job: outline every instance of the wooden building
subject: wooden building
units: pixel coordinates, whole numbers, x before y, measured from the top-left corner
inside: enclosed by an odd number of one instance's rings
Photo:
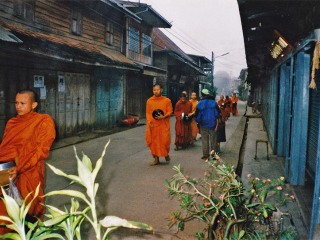
[[[179,96],[182,91],[186,91],[190,94],[193,90],[194,91],[198,89],[198,82],[199,76],[205,76],[204,68],[196,62],[188,55],[183,51],[169,38],[159,29],[154,28],[152,33],[152,37],[154,40],[154,65],[160,68],[167,70],[167,78],[160,79],[164,87],[164,94],[172,100],[173,106],[179,100]]]
[[[103,129],[115,127],[126,113],[144,114],[146,96],[151,95],[153,77],[158,75],[165,76],[166,71],[152,67],[152,48],[150,48],[150,34],[154,25],[158,27],[171,27],[168,23],[154,11],[153,20],[158,18],[163,22],[155,24],[147,21],[147,16],[144,20],[114,0],[94,0],[90,1],[72,0],[68,1],[50,0],[8,0],[0,2],[0,133],[1,137],[7,120],[15,115],[14,99],[16,91],[23,88],[30,88],[36,90],[40,97],[40,105],[39,112],[48,113],[54,118],[57,127],[58,137],[62,138],[93,129]],[[150,93],[145,94],[146,89],[150,89]],[[138,36],[134,28],[139,30]]]

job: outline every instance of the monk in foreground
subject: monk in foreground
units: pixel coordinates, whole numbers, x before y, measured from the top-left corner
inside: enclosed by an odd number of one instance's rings
[[[34,111],[38,104],[35,91],[30,90],[22,90],[16,94],[15,105],[17,116],[12,118],[7,122],[0,147],[0,163],[11,161],[15,161],[16,166],[10,169],[9,175],[14,181],[21,194],[23,199],[30,193],[32,193],[28,199],[32,199],[34,192],[40,183],[40,190],[38,195],[32,204],[27,217],[29,222],[35,222],[38,218],[43,219],[45,209],[43,205],[44,201],[43,194],[45,171],[44,161],[48,157],[50,149],[56,135],[54,122],[48,114],[40,114]],[[7,212],[4,203],[0,199],[0,215],[7,216]],[[5,227],[0,225],[0,236],[10,230]]]
[[[169,151],[171,142],[170,129],[170,117],[173,111],[171,101],[169,98],[162,96],[162,88],[160,84],[155,84],[153,87],[153,93],[154,95],[147,100],[146,109],[146,141],[147,145],[150,149],[152,155],[154,159],[150,165],[153,166],[159,164],[159,157],[165,157],[166,162],[170,161]]]

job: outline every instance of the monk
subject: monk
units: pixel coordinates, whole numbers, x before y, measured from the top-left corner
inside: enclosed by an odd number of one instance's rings
[[[185,93],[181,93],[179,101],[177,102],[175,106],[174,113],[176,117],[175,130],[175,150],[177,151],[181,146],[181,148],[185,148],[189,145],[191,144],[192,140],[191,122],[191,118],[189,118],[189,115],[192,111],[192,106],[191,102],[187,101],[187,97]]]
[[[231,103],[232,103],[230,98],[228,97],[230,96],[226,96],[225,101],[225,108],[227,120],[228,120],[229,116],[230,118],[231,108]]]
[[[224,122],[227,120],[227,114],[226,110],[225,105],[224,95],[221,95],[220,98],[217,103],[218,103],[219,109],[220,109],[221,117]]]
[[[192,137],[193,141],[196,141],[197,135],[199,131],[199,129],[197,125],[197,123],[194,118],[196,110],[197,105],[198,103],[197,96],[196,92],[192,92],[190,101],[192,105],[192,110],[190,114],[189,113],[189,117],[192,117],[191,126]]]
[[[233,93],[233,95],[231,99],[232,105],[232,112],[233,116],[237,116],[238,114],[237,104],[238,102],[238,96],[237,98],[236,93]]]
[[[9,175],[14,181],[20,192],[23,199],[30,193],[32,193],[28,199],[32,199],[34,192],[40,183],[40,190],[38,195],[32,204],[28,214],[28,221],[35,222],[38,218],[43,219],[45,209],[43,205],[44,201],[43,194],[45,171],[44,160],[48,157],[50,148],[54,140],[56,135],[54,122],[48,114],[40,114],[34,111],[38,104],[36,98],[36,93],[31,90],[23,90],[16,93],[15,105],[17,116],[12,118],[7,122],[0,147],[0,162],[6,162],[14,160],[17,165],[9,171]],[[7,212],[4,203],[0,199],[0,215],[7,216]],[[0,236],[10,230],[3,226],[0,229]]]
[[[172,113],[172,104],[170,99],[161,95],[163,90],[160,84],[156,83],[153,87],[153,96],[148,99],[146,105],[146,141],[147,145],[150,149],[152,155],[154,159],[150,164],[152,166],[159,164],[159,157],[165,157],[165,159],[168,163],[170,160],[169,152],[171,143],[170,128],[170,117]],[[153,114],[155,110],[162,110],[156,114]]]

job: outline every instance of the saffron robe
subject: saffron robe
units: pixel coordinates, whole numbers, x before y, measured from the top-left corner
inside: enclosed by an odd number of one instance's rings
[[[36,188],[40,183],[40,189],[38,197],[34,200],[28,213],[30,216],[42,219],[45,211],[43,204],[44,203],[43,192],[45,172],[44,160],[48,157],[51,146],[56,136],[55,126],[51,117],[47,114],[41,114],[34,112],[12,118],[7,122],[0,148],[0,162],[4,162],[11,161],[17,157],[18,161],[16,164],[17,175],[15,182],[21,194],[23,199],[31,192],[35,192]],[[0,201],[0,215],[7,215],[7,213],[3,201]],[[2,231],[8,231],[0,227],[0,234],[3,234]],[[33,194],[27,199],[32,199],[34,194]]]
[[[175,145],[184,147],[188,146],[191,142],[192,139],[191,122],[187,122],[182,119],[182,114],[187,115],[192,112],[192,106],[191,102],[187,101],[184,102],[180,100],[175,105],[174,113],[176,117],[175,130]]]
[[[237,102],[238,104],[238,97],[236,96],[232,96],[231,100],[232,104],[232,113],[234,116],[238,115]]]
[[[217,102],[221,113],[222,120],[225,122],[227,119],[227,112],[225,106],[225,101],[221,99]]]
[[[225,101],[225,109],[227,118],[230,117],[231,109],[231,105],[232,103],[230,98],[226,98]]]
[[[170,99],[163,96],[158,97],[152,96],[147,100],[146,107],[146,144],[150,149],[152,156],[163,157],[168,156],[170,148],[171,141],[170,130],[170,117],[163,119],[159,120],[153,119],[152,112],[157,109],[161,109],[164,113],[164,115],[172,114],[172,104]]]
[[[197,135],[199,131],[199,129],[197,125],[197,123],[194,118],[192,118],[191,125],[192,139],[195,140],[196,140]],[[191,102],[192,106],[192,113],[194,117],[196,111],[196,107],[198,103],[198,100],[194,100],[193,99],[189,100]]]

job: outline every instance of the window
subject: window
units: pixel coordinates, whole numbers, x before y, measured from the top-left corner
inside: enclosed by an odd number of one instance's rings
[[[152,49],[152,41],[151,37],[143,33],[142,38],[142,54],[146,56],[151,57]]]
[[[76,9],[75,8],[72,12],[71,23],[71,33],[73,33],[77,35],[81,35],[82,31],[82,15],[80,11]]]
[[[106,24],[106,33],[105,37],[106,39],[106,43],[110,45],[113,45],[114,39],[114,27],[112,23],[108,21]]]
[[[14,13],[15,15],[28,21],[34,21],[34,17],[35,7],[34,0],[14,0]]]
[[[136,28],[129,27],[129,50],[134,51],[132,52],[140,53],[140,37],[139,37],[140,35],[139,30],[135,29]]]

